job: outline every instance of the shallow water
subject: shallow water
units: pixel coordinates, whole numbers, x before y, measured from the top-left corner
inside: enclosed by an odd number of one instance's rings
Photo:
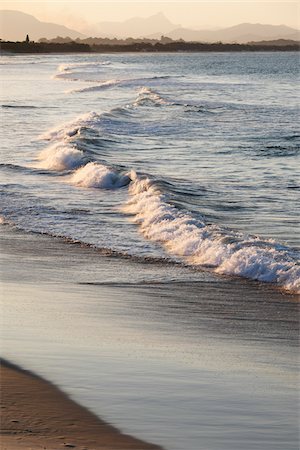
[[[297,213],[299,202],[299,180],[297,172],[299,157],[298,107],[295,92],[299,68],[297,54],[277,53],[185,54],[65,55],[6,56],[2,58],[2,127],[2,199],[4,219],[27,231],[35,231],[65,237],[131,256],[162,258],[195,266],[200,270],[208,268],[222,274],[235,275],[272,283],[291,291],[299,291],[299,239]]]

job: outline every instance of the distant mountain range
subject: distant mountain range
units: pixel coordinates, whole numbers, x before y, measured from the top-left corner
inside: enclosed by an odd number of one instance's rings
[[[232,42],[245,43],[251,41],[272,40],[281,39],[300,40],[300,31],[284,25],[268,25],[244,23],[227,28],[214,31],[208,30],[193,30],[182,28],[175,29],[168,33],[167,36],[173,39],[177,39],[181,38],[187,41],[193,41],[216,42],[220,41],[228,43]]]
[[[33,16],[17,11],[2,10],[0,13],[0,38],[4,40],[24,40],[27,33],[33,41],[42,38],[52,39],[58,36],[65,37],[69,37],[73,39],[89,36],[95,37],[122,38],[130,37],[135,38],[146,38],[159,39],[163,35],[175,40],[182,39],[186,41],[215,42],[221,41],[225,43],[229,43],[233,42],[242,43],[282,39],[289,40],[300,40],[300,31],[284,25],[271,25],[253,24],[245,23],[223,29],[215,30],[195,30],[184,28],[177,24],[173,24],[163,13],[158,13],[147,18],[132,18],[122,22],[100,22],[90,26],[83,30],[84,34],[57,24],[42,22],[38,20]]]
[[[195,30],[184,28],[179,25],[174,24],[162,13],[158,13],[147,18],[139,18],[141,17],[132,18],[123,22],[100,22],[84,30],[86,35],[113,38],[123,38],[127,37],[138,38],[146,38],[159,39],[163,35],[175,40],[180,39],[187,41],[218,42],[219,41],[245,43],[250,41],[254,41],[282,39],[300,40],[300,31],[284,25],[271,25],[253,24],[245,23],[227,28],[216,30]]]
[[[162,13],[158,13],[146,18],[137,17],[129,19],[123,22],[100,22],[84,29],[84,33],[90,36],[113,38],[124,38],[128,37],[137,38],[146,37],[153,34],[158,35],[160,39],[162,34],[166,34],[176,29],[180,28],[180,24],[174,24]]]
[[[25,40],[27,33],[31,40],[37,40],[43,37],[49,39],[59,36],[67,37],[68,36],[73,39],[86,37],[85,35],[62,25],[52,23],[42,22],[37,19],[33,16],[19,11],[1,10],[0,13],[0,38],[3,40],[21,41]]]

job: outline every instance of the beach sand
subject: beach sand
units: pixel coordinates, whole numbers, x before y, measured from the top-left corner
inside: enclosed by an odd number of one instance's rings
[[[89,411],[73,401],[54,385],[30,372],[23,369],[5,360],[1,360],[1,411],[2,415],[1,422],[1,450],[30,449],[46,449],[77,448],[82,450],[99,449],[111,450],[118,449],[123,450],[127,449],[138,450],[158,450],[160,447],[146,443],[133,437],[123,434],[119,430],[100,419]]]

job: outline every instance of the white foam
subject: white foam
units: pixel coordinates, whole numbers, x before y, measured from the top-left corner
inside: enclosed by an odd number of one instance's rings
[[[110,61],[96,61],[94,62],[81,62],[70,64],[62,64],[58,66],[57,73],[52,77],[58,79],[62,78],[64,79],[76,81],[86,74],[93,72],[97,72],[104,66],[111,64]]]
[[[58,70],[58,72],[69,72],[73,70],[85,68],[92,68],[92,69],[99,66],[105,66],[111,64],[110,61],[96,61],[92,62],[80,62],[67,64],[63,64],[59,65]]]
[[[43,150],[38,157],[39,161],[38,167],[44,168],[44,169],[61,171],[62,170],[70,170],[76,168],[82,164],[83,158],[83,152],[71,146],[72,145],[58,143],[50,146]]]
[[[113,79],[109,80],[107,80],[99,84],[83,88],[79,88],[70,90],[66,90],[68,91],[64,92],[68,94],[77,93],[92,92],[101,90],[105,89],[110,88],[117,85],[121,83],[121,80]]]
[[[154,77],[137,78],[121,79],[111,79],[103,81],[102,82],[92,86],[81,88],[66,91],[66,93],[79,93],[99,91],[117,86],[131,87],[131,86],[139,88],[143,88],[144,83],[154,84],[152,83],[156,84],[162,79],[171,78],[167,76],[156,76]]]
[[[94,112],[91,112],[84,114],[71,121],[53,128],[39,136],[40,139],[47,140],[59,140],[68,139],[76,135],[80,134],[80,128],[87,126],[93,128],[100,119],[101,117],[100,115]]]
[[[300,293],[300,266],[281,255],[279,253],[275,248],[263,249],[258,246],[253,242],[252,246],[247,247],[243,247],[239,250],[232,252],[226,260],[225,258],[216,270],[216,272],[224,274],[231,274],[238,275],[257,280],[267,282],[274,282],[288,290]]]
[[[138,92],[138,96],[136,100],[133,104],[135,106],[139,106],[144,105],[150,103],[157,105],[166,105],[170,104],[170,103],[156,92],[153,90],[147,87],[142,87]]]
[[[81,187],[92,188],[113,189],[122,187],[127,185],[130,181],[130,177],[127,175],[122,175],[103,165],[94,162],[90,162],[76,171],[71,178],[71,183]]]
[[[164,246],[171,255],[183,258],[188,264],[213,267],[216,272],[223,274],[237,275],[257,280],[276,283],[286,289],[300,293],[300,267],[286,251],[279,250],[272,241],[262,241],[257,238],[239,234],[233,231],[222,229],[215,225],[208,225],[203,221],[194,219],[187,213],[182,212],[168,203],[167,199],[149,179],[141,179],[132,172],[131,177],[133,181],[129,187],[130,198],[124,208],[125,212],[132,214],[141,231],[145,237]]]

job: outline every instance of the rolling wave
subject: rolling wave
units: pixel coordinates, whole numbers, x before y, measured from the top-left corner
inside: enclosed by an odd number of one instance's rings
[[[98,113],[91,112],[90,113],[84,114],[71,121],[53,128],[40,136],[40,139],[52,142],[52,144],[44,149],[38,156],[38,167],[50,170],[62,171],[75,169],[87,162],[87,157],[82,150],[78,149],[76,146],[75,138],[80,137],[82,128],[93,128],[99,121],[101,117]]]
[[[155,106],[164,105],[177,107],[182,108],[185,112],[210,113],[214,113],[213,109],[204,106],[196,103],[174,100],[164,97],[156,91],[148,87],[143,87],[139,89],[137,99],[133,102],[133,106]]]
[[[72,175],[71,179],[71,183],[81,187],[91,188],[112,189],[119,188],[125,186],[129,184],[131,180],[127,174],[123,175],[111,169],[104,165],[93,162],[91,162],[81,167]]]
[[[148,239],[164,246],[171,255],[182,258],[185,262],[194,266],[207,266],[213,268],[216,273],[240,276],[260,281],[275,283],[285,289],[295,292],[300,293],[300,266],[297,262],[295,252],[270,240],[262,240],[257,237],[249,236],[214,225],[207,224],[203,221],[194,219],[190,214],[181,211],[169,203],[166,198],[149,178],[140,178],[136,175],[131,175],[132,182],[129,187],[130,198],[122,210],[133,216],[134,222],[138,224],[143,235]]]
[[[85,127],[92,128],[98,123],[102,116],[94,112],[88,112],[90,113],[83,114],[76,118],[76,119],[59,126],[53,128],[39,136],[40,139],[45,140],[57,140],[61,139],[62,140],[71,138],[76,135],[80,135],[80,130]]]
[[[93,61],[89,62],[80,62],[68,64],[62,64],[58,67],[58,71],[63,73],[64,72],[70,72],[75,70],[84,68],[85,69],[94,69],[100,66],[106,66],[111,64],[111,62],[109,61]]]
[[[87,87],[74,89],[65,92],[69,94],[91,92],[100,91],[105,89],[109,89],[115,87],[143,87],[144,84],[156,84],[158,81],[171,78],[177,78],[179,77],[174,77],[166,75],[167,76],[157,76],[140,78],[120,79],[111,79],[103,81],[99,84]]]
[[[259,281],[273,283],[289,291],[300,293],[300,266],[298,262],[299,254],[294,250],[272,241],[241,233],[213,224],[209,224],[202,218],[196,218],[193,214],[181,209],[170,203],[163,187],[146,176],[139,176],[133,171],[125,173],[95,161],[87,161],[85,153],[73,146],[83,129],[95,129],[105,114],[100,115],[93,112],[78,117],[73,121],[49,131],[43,138],[54,142],[39,155],[42,167],[52,170],[73,170],[72,174],[66,181],[78,187],[106,189],[114,189],[128,186],[129,199],[121,210],[131,216],[145,238],[162,246],[176,262],[178,258],[187,265],[210,269],[219,274],[239,276]],[[142,88],[132,106],[138,106],[148,102],[164,105],[167,101],[149,88]]]
[[[67,144],[58,143],[50,146],[45,149],[39,154],[38,159],[39,160],[38,167],[45,169],[55,170],[60,171],[73,169],[83,164],[84,155],[82,151],[75,148]]]
[[[133,106],[142,106],[151,104],[158,105],[169,105],[171,104],[168,100],[164,98],[159,94],[153,90],[147,87],[143,87],[139,90],[137,99],[133,102]]]
[[[109,61],[97,61],[93,62],[81,62],[69,64],[62,64],[58,67],[57,72],[52,78],[59,79],[65,79],[71,81],[79,81],[77,80],[86,81],[90,81],[84,78],[89,74],[96,72],[96,73],[104,67],[109,65],[112,63]]]
[[[129,184],[130,178],[127,174],[123,174],[104,165],[93,161],[89,161],[87,152],[84,152],[76,147],[76,139],[80,138],[82,129],[92,129],[98,124],[102,116],[92,112],[78,117],[75,120],[63,125],[52,129],[40,138],[52,141],[52,144],[44,149],[38,156],[38,167],[50,170],[61,171],[65,171],[76,170],[68,180],[72,184],[79,187],[106,189],[113,189],[120,188]]]
[[[83,88],[80,88],[69,90],[66,91],[67,94],[79,93],[90,92],[98,91],[113,87],[121,84],[122,82],[121,80],[113,79],[99,83],[101,84],[99,84]]]

